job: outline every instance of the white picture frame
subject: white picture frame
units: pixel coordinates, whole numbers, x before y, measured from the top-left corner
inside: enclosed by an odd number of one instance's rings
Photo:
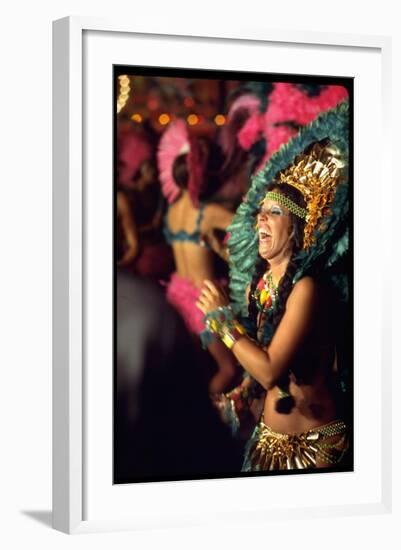
[[[189,525],[222,519],[266,521],[267,515],[271,518],[294,518],[324,515],[335,516],[369,513],[388,513],[391,509],[391,434],[383,428],[391,425],[391,347],[389,326],[390,296],[384,291],[391,261],[391,243],[380,238],[386,231],[391,232],[390,223],[383,204],[368,193],[362,193],[357,181],[364,181],[367,190],[392,179],[383,153],[389,145],[390,103],[389,99],[391,42],[389,37],[347,35],[264,29],[221,29],[204,31],[192,28],[190,32],[178,23],[169,25],[168,31],[156,27],[151,29],[135,24],[78,17],[69,17],[54,22],[53,47],[53,528],[69,533],[121,529],[135,529],[153,526]],[[94,108],[86,103],[86,94],[95,78],[104,83],[110,63],[140,65],[179,66],[191,68],[218,68],[218,57],[225,56],[225,68],[243,70],[250,61],[263,56],[263,48],[276,48],[275,52],[282,51],[275,59],[287,59],[287,67],[299,65],[298,73],[305,74],[300,60],[294,59],[294,48],[302,51],[302,59],[312,56],[320,59],[316,74],[337,74],[333,68],[336,56],[346,59],[358,56],[355,75],[351,65],[338,76],[355,76],[355,123],[356,217],[355,276],[362,289],[355,293],[355,307],[361,324],[356,335],[362,341],[373,336],[363,324],[365,312],[361,294],[367,289],[363,274],[369,263],[369,255],[363,235],[368,223],[369,208],[380,208],[380,221],[372,244],[382,242],[385,260],[377,278],[381,300],[376,304],[374,334],[381,334],[370,357],[356,345],[356,429],[362,433],[356,448],[356,477],[359,471],[365,472],[352,493],[352,477],[336,479],[350,488],[349,499],[338,495],[317,506],[295,502],[290,506],[269,503],[267,508],[257,500],[249,507],[239,506],[231,496],[238,491],[245,493],[255,487],[255,479],[217,480],[188,482],[137,484],[123,487],[117,494],[105,491],[97,493],[94,488],[111,484],[111,475],[102,481],[109,462],[105,461],[97,473],[85,457],[95,452],[102,457],[110,439],[99,441],[91,420],[94,416],[88,407],[98,407],[95,394],[105,392],[112,368],[106,354],[95,390],[90,372],[93,355],[88,351],[94,340],[90,322],[94,296],[102,294],[110,282],[109,274],[95,284],[87,275],[92,263],[109,261],[91,252],[93,226],[100,223],[92,209],[93,187],[87,185],[94,173],[89,166],[94,156],[87,136],[92,132],[85,114]],[[359,109],[360,87],[365,87],[369,69],[380,79],[373,84],[371,125],[376,133],[377,162],[371,173],[363,170],[363,155],[367,154],[364,138],[365,107]],[[375,431],[379,445],[373,462],[368,464],[364,455],[369,438],[364,431],[373,414],[364,395],[359,395],[360,362],[373,374],[363,387],[369,399],[377,387]],[[228,508],[220,515],[207,504],[210,495],[222,489],[227,496]],[[177,57],[168,62],[161,56],[180,49],[183,43],[192,56],[192,65],[177,65]],[[309,476],[312,493],[326,492],[329,486],[328,475]],[[109,103],[108,111],[98,111],[103,136],[111,127],[112,115]],[[111,409],[105,406],[98,418],[111,438]],[[111,94],[111,79],[109,91],[99,87],[96,101],[104,108]],[[121,514],[118,510],[118,501],[126,508],[125,502],[137,503],[136,513]],[[133,40],[155,45],[138,50],[127,51],[127,47]],[[99,137],[98,150],[101,158],[111,142]],[[362,490],[370,468],[372,473],[372,492]],[[99,209],[106,207],[108,194],[99,190]],[[205,54],[202,66],[200,51],[209,53],[212,47],[219,53],[215,58]],[[98,177],[110,180],[110,162]],[[326,72],[322,71],[323,58],[331,55],[333,64],[327,61]],[[89,502],[101,501],[96,513],[87,512],[96,508]],[[299,487],[306,486],[302,476],[296,476]],[[108,251],[111,237],[103,235]],[[155,512],[156,502],[160,502],[160,513]],[[277,486],[280,476],[275,476],[273,483]],[[107,332],[107,323],[98,330]],[[106,318],[110,303],[106,298]],[[226,56],[225,47],[234,53]],[[387,202],[392,190],[387,187]],[[281,72],[272,66],[270,72]],[[166,502],[174,503],[166,510]]]

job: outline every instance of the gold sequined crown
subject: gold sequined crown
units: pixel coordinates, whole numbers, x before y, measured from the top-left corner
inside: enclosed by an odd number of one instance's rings
[[[301,192],[305,200],[307,213],[304,234],[304,249],[308,248],[315,240],[313,234],[328,211],[328,207],[334,199],[336,188],[342,179],[344,164],[337,149],[327,141],[321,142],[316,142],[303,153],[296,157],[294,163],[278,174],[278,185],[285,183],[294,187]]]

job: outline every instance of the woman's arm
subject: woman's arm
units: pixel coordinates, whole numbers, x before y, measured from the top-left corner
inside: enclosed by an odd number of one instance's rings
[[[318,298],[316,285],[312,278],[306,277],[296,283],[287,301],[285,312],[269,346],[265,348],[260,347],[246,335],[239,337],[231,349],[238,361],[266,390],[275,386],[276,382],[289,368],[293,359],[304,343],[312,328],[317,309]],[[221,306],[228,305],[225,297],[213,283],[207,281],[197,305],[205,314]]]
[[[209,204],[205,209],[204,218],[202,224],[202,231],[205,236],[205,239],[214,252],[221,257],[224,261],[228,262],[229,257],[228,252],[228,248],[226,244],[216,237],[214,230],[220,230],[225,231],[231,222],[234,214],[218,204]]]
[[[219,239],[214,233],[214,230],[205,235],[205,241],[214,252],[226,262],[228,262],[229,258],[228,248],[226,244]]]
[[[204,216],[203,220],[202,225],[206,233],[208,233],[216,229],[226,230],[231,223],[234,214],[230,211],[223,207],[217,204],[210,204],[205,207]]]
[[[120,219],[125,239],[128,247],[122,258],[118,262],[118,266],[125,266],[131,263],[137,256],[139,246],[136,226],[132,216],[131,209],[128,201],[123,192],[117,192],[117,214]]]

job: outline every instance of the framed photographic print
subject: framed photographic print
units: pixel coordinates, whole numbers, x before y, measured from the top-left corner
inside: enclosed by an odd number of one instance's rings
[[[383,38],[264,32],[229,32],[208,36],[171,29],[169,34],[88,19],[68,18],[54,22],[54,402],[54,527],[68,532],[194,524],[219,520],[251,520],[319,514],[341,515],[388,510],[390,478],[388,437],[382,428],[389,415],[390,403],[382,398],[391,378],[383,302],[371,298],[371,250],[381,245],[386,225],[385,206],[375,190],[387,176],[380,146],[375,148],[375,163],[370,162],[372,136],[386,147],[389,42]],[[385,260],[377,272],[377,297],[383,285],[390,250],[384,250]],[[370,231],[372,211],[379,217],[374,234]]]

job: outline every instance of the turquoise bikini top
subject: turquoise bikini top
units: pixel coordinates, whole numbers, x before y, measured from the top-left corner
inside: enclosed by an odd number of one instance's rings
[[[192,242],[200,245],[202,242],[202,238],[201,234],[200,227],[202,221],[204,210],[205,205],[201,205],[199,212],[197,217],[196,224],[194,231],[190,233],[185,230],[180,230],[174,233],[171,230],[168,223],[168,210],[165,216],[165,221],[163,231],[166,241],[170,244],[175,241],[182,242]]]

